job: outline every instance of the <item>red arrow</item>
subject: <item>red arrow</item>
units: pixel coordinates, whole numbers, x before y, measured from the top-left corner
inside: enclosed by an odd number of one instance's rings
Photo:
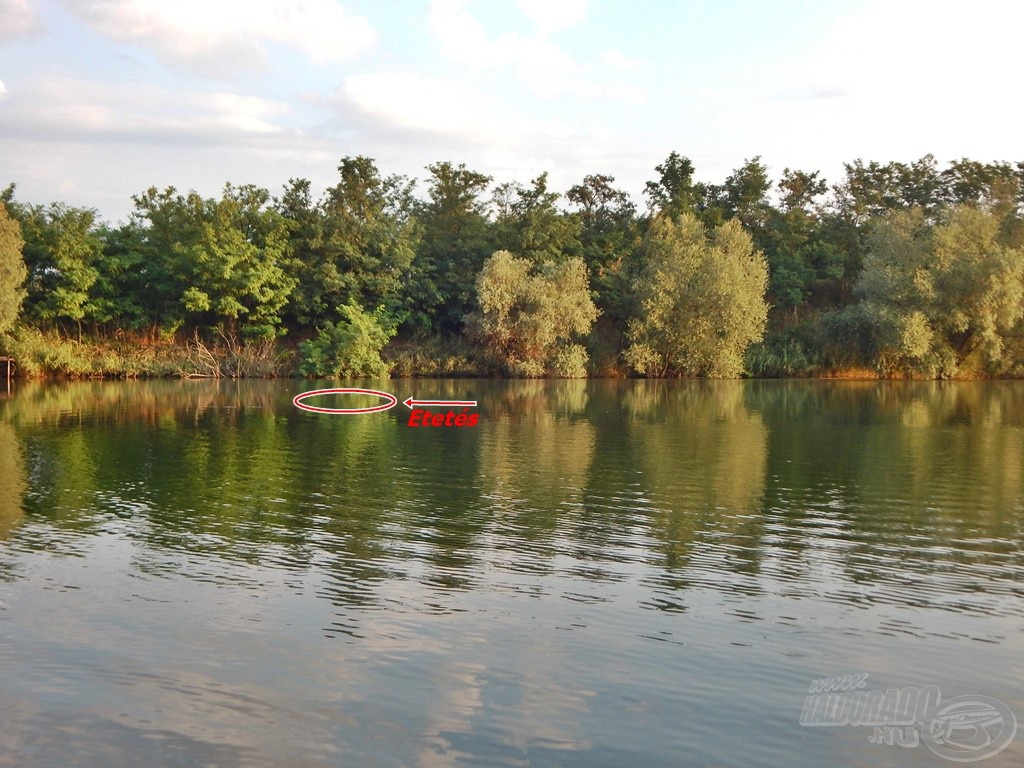
[[[478,401],[444,400],[416,400],[411,396],[402,403],[412,410],[415,406],[437,407],[475,407]]]

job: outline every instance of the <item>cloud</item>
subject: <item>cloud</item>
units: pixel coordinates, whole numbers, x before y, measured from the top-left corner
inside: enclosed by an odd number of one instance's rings
[[[7,94],[8,90],[3,80],[0,80],[0,98],[4,97]]]
[[[409,72],[391,72],[352,76],[345,80],[339,91],[342,104],[363,114],[387,129],[442,136],[455,140],[489,142],[497,141],[533,129],[528,122],[502,110],[491,98],[462,81],[424,76]]]
[[[334,0],[305,0],[297,3],[284,0],[94,0],[87,2],[64,0],[68,8],[104,35],[115,41],[142,45],[176,67],[208,75],[227,76],[264,69],[270,61],[267,44],[281,44],[295,47],[315,62],[344,61],[359,57],[375,44],[377,34],[364,18],[349,15]]]
[[[809,84],[798,85],[777,91],[764,98],[768,101],[811,101],[842,98],[848,94],[844,88],[825,84]]]
[[[480,76],[509,73],[535,96],[546,99],[569,96],[587,99],[605,99],[635,103],[646,98],[643,89],[590,78],[588,69],[569,56],[549,36],[551,32],[571,26],[585,18],[586,2],[540,3],[530,0],[519,0],[518,4],[535,26],[534,34],[524,36],[512,32],[492,37],[475,17],[467,11],[465,0],[434,0],[431,6],[430,19],[431,28],[445,57],[464,68],[466,72]]]
[[[642,68],[642,63],[640,60],[628,57],[618,50],[614,48],[609,48],[602,55],[602,61],[610,68],[626,72],[632,72]]]
[[[581,22],[586,18],[587,0],[559,0],[555,3],[550,0],[516,0],[516,4],[520,9],[535,25],[539,34],[546,35],[575,25]]]
[[[154,86],[105,81],[89,81],[72,78],[48,78],[20,88],[18,93],[10,95],[0,116],[0,130],[8,137],[30,138],[36,141],[79,141],[191,144],[199,146],[249,144],[264,141],[266,137],[289,133],[274,120],[289,111],[287,105],[259,98],[228,93],[210,93],[190,91],[170,91]]]
[[[334,133],[343,136],[346,144],[360,147],[360,151],[378,159],[385,170],[401,163],[400,172],[418,175],[417,169],[440,159],[452,159],[493,175],[497,182],[515,180],[523,182],[549,170],[552,189],[566,189],[597,168],[608,170],[622,167],[630,155],[617,133],[587,120],[579,120],[575,109],[569,107],[562,119],[549,112],[542,118],[528,118],[487,88],[478,88],[462,80],[428,77],[410,71],[348,77],[331,102],[335,112]]]
[[[0,0],[0,40],[11,40],[30,36],[40,31],[42,26],[37,17],[29,5],[27,0]]]

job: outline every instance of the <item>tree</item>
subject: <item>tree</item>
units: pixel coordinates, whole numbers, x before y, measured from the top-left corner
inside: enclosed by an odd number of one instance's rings
[[[315,339],[302,342],[298,347],[301,359],[300,372],[306,375],[341,377],[387,377],[391,367],[381,359],[380,352],[395,333],[395,323],[382,306],[372,313],[367,312],[352,301],[340,308],[341,319],[336,323],[326,322],[319,330]]]
[[[578,254],[580,250],[580,222],[559,210],[556,204],[560,196],[547,190],[547,172],[532,180],[530,189],[516,184],[501,185],[496,192],[497,215],[496,226],[496,238],[502,248],[538,264],[548,261],[561,261]]]
[[[768,276],[767,263],[737,219],[726,222],[709,234],[701,222],[692,214],[685,214],[675,221],[670,216],[658,216],[652,223],[643,246],[646,268],[638,283],[639,315],[630,321],[629,337],[632,343],[626,353],[627,362],[637,371],[648,376],[693,375],[716,377],[737,377],[743,370],[743,354],[750,344],[763,338],[768,308],[764,299]]]
[[[220,199],[204,199],[194,191],[183,197],[170,187],[160,193],[154,188],[134,198],[136,209],[135,221],[144,231],[131,246],[141,251],[141,269],[149,295],[144,305],[151,308],[152,315],[167,332],[177,330],[186,320],[200,326],[218,327],[222,332],[269,339],[282,333],[282,315],[296,280],[290,275],[288,229],[282,214],[267,205],[270,199],[267,190],[251,185],[234,186],[228,183]]]
[[[645,186],[645,194],[649,200],[649,207],[652,213],[662,213],[676,218],[685,213],[692,213],[696,211],[705,191],[701,186],[693,182],[694,166],[690,159],[673,151],[663,163],[654,168],[659,175],[658,181],[648,181]]]
[[[313,200],[310,180],[291,178],[285,186],[282,196],[274,201],[274,206],[284,219],[288,234],[290,258],[289,271],[297,281],[286,310],[286,322],[291,327],[308,327],[327,320],[332,309],[325,298],[334,276],[324,253],[324,215],[318,201]]]
[[[662,213],[672,216],[679,216],[685,213],[693,213],[697,208],[697,204],[702,196],[702,189],[693,182],[693,164],[690,159],[682,156],[678,153],[672,151],[664,163],[653,167],[658,175],[657,181],[647,181],[644,190],[651,213]]]
[[[535,377],[548,373],[569,377],[585,377],[587,356],[583,347],[573,342],[574,337],[586,336],[599,312],[591,300],[585,264],[580,258],[572,258],[560,263],[546,262],[539,266],[504,251],[496,251],[485,263],[476,283],[477,311],[471,316],[469,325],[472,334],[482,345],[485,353],[503,372],[517,376]]]
[[[90,291],[98,276],[96,265],[102,250],[102,244],[94,227],[96,214],[94,210],[67,206],[62,203],[53,203],[48,206],[10,204],[20,222],[25,243],[23,254],[28,272],[26,314],[35,321],[44,324],[59,324],[63,319],[77,323],[79,340],[81,336],[81,323],[90,310]]]
[[[137,279],[134,292],[145,311],[151,334],[174,333],[185,323],[187,313],[182,301],[182,295],[189,286],[189,268],[186,262],[182,238],[195,229],[195,211],[173,186],[161,190],[151,187],[144,192],[132,197],[135,208],[131,222],[132,230],[127,231],[122,243],[128,252],[137,255],[128,257],[137,260],[138,266],[132,273]]]
[[[733,171],[726,179],[722,189],[722,200],[724,204],[726,218],[738,218],[759,244],[767,227],[770,208],[767,195],[772,186],[766,169],[759,156],[745,161],[741,167]]]
[[[296,281],[285,269],[288,259],[287,228],[280,214],[267,206],[270,194],[264,189],[250,185],[235,187],[228,183],[220,200],[204,199],[191,192],[185,203],[192,214],[190,231],[186,232],[180,246],[190,285],[182,294],[181,301],[188,312],[229,333],[239,330],[249,337],[271,338],[282,333],[281,316]]]
[[[874,227],[868,239],[869,248],[857,291],[875,333],[879,367],[886,372],[917,371],[940,376],[955,376],[970,357],[984,372],[997,373],[1011,364],[1005,345],[1024,317],[1024,251],[1000,243],[1000,217],[972,206],[961,206],[951,209],[941,224],[930,225],[920,207],[892,214]]]
[[[430,173],[428,201],[416,212],[423,228],[421,244],[417,252],[410,285],[420,309],[412,319],[414,324],[426,329],[448,332],[459,331],[473,303],[474,282],[488,254],[493,251],[493,234],[482,196],[491,182],[491,177],[470,170],[463,164],[455,166],[447,161],[426,166]]]
[[[570,187],[566,196],[577,209],[576,216],[580,224],[579,237],[584,261],[590,272],[597,293],[596,302],[605,320],[618,321],[624,324],[630,309],[630,287],[634,278],[635,254],[639,237],[635,206],[626,192],[613,187],[614,177],[607,175],[587,175],[581,184]]]
[[[818,172],[808,173],[786,168],[777,186],[782,208],[770,210],[770,218],[763,234],[763,247],[768,261],[770,277],[768,295],[773,309],[791,312],[794,323],[799,319],[799,311],[809,300],[813,291],[835,283],[843,275],[843,253],[824,237],[819,208],[814,201],[827,190],[826,183],[818,178]]]
[[[860,159],[844,164],[846,179],[835,189],[837,206],[860,225],[871,218],[882,216],[890,212],[915,207],[921,208],[926,217],[933,220],[943,203],[943,181],[937,169],[934,157],[929,154],[908,165],[900,162],[891,162],[883,164],[873,161],[865,165]]]
[[[343,158],[338,168],[341,181],[328,190],[323,203],[323,257],[319,264],[318,274],[321,291],[319,301],[329,309],[328,316],[335,317],[341,308],[352,302],[365,307],[384,306],[392,315],[400,312],[418,239],[418,226],[412,216],[412,182],[399,174],[382,178],[372,158],[359,156]]]
[[[0,200],[0,334],[12,328],[18,319],[26,292],[24,286],[28,273],[22,254],[24,243],[19,222],[9,215],[5,203]]]

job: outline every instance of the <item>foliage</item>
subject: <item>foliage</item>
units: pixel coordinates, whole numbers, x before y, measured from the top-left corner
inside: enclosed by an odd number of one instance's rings
[[[630,366],[647,375],[738,375],[802,375],[813,370],[843,376],[842,368],[916,376],[1019,375],[1024,369],[1024,328],[1019,299],[1024,233],[1024,162],[977,162],[964,157],[941,168],[930,154],[910,162],[851,162],[833,186],[814,171],[784,169],[772,196],[768,170],[759,157],[746,160],[719,183],[697,182],[691,159],[672,151],[644,188],[649,210],[641,213],[610,175],[590,174],[561,197],[542,171],[526,186],[513,181],[492,186],[491,177],[450,162],[429,164],[421,196],[412,178],[383,174],[368,156],[342,157],[336,182],[317,199],[307,179],[291,179],[277,200],[261,187],[227,185],[217,198],[152,188],[134,197],[135,213],[125,224],[104,225],[91,209],[15,201],[13,184],[0,191],[0,325],[28,357],[24,367],[71,375],[264,375],[297,370],[299,341],[305,340],[304,371],[379,371],[393,363],[398,374],[498,371],[523,376],[582,375],[588,367],[619,376]]]
[[[529,260],[514,256],[506,251],[496,251],[485,263],[477,282],[478,311],[470,319],[471,333],[481,344],[487,357],[504,373],[522,377],[537,377],[549,372],[568,377],[585,375],[586,351],[571,342],[574,336],[585,336],[599,313],[591,298],[585,265],[581,259],[573,258],[558,264],[550,262],[535,267]]]
[[[824,236],[821,211],[814,201],[825,192],[826,184],[817,178],[819,174],[791,170],[786,168],[778,185],[782,207],[768,211],[769,222],[760,239],[768,261],[770,275],[768,295],[771,306],[781,313],[791,311],[792,322],[798,322],[800,310],[808,305],[814,296],[820,294],[843,277],[844,256],[842,250]]]
[[[492,181],[491,177],[448,162],[426,166],[430,174],[428,200],[416,210],[422,226],[422,242],[410,280],[410,290],[417,304],[410,314],[411,325],[422,329],[453,333],[460,331],[466,316],[472,307],[475,280],[488,254],[493,251],[494,238],[482,196]]]
[[[249,338],[271,338],[282,333],[282,315],[296,281],[287,269],[289,261],[288,229],[282,214],[268,206],[269,192],[251,185],[236,187],[229,184],[220,199],[205,199],[193,191],[184,197],[171,188],[159,192],[154,188],[134,198],[136,209],[135,226],[142,230],[132,245],[146,286],[145,306],[150,307],[150,321],[172,331],[187,322],[206,327],[218,327],[232,334],[238,329]]]
[[[746,373],[755,377],[773,378],[807,376],[814,372],[820,364],[817,356],[813,329],[808,323],[776,333],[767,335],[764,339],[751,345],[746,351],[744,359]]]
[[[571,187],[566,194],[567,199],[578,209],[576,216],[580,226],[579,237],[583,259],[590,272],[596,293],[595,302],[605,319],[610,319],[622,327],[632,310],[631,287],[635,277],[636,265],[635,255],[639,240],[639,230],[635,207],[626,192],[613,187],[614,177],[606,175],[587,175],[581,184]]]
[[[503,248],[538,264],[548,261],[561,261],[578,254],[580,250],[580,221],[563,214],[556,205],[560,195],[547,191],[547,173],[543,173],[532,181],[529,189],[514,183],[502,185],[496,190],[494,200],[496,210],[496,235]]]
[[[139,345],[135,339],[113,340],[88,343],[80,343],[59,333],[20,325],[5,337],[6,352],[17,361],[19,374],[31,377],[45,375],[53,375],[72,378],[99,377],[133,378],[143,376],[164,376],[179,375],[184,361],[181,350],[173,345]]]
[[[733,378],[743,371],[743,354],[748,346],[763,337],[768,310],[764,298],[768,275],[764,255],[754,249],[751,239],[735,219],[724,223],[709,236],[705,228],[693,214],[685,214],[676,221],[661,215],[650,226],[644,245],[646,267],[638,285],[639,315],[630,321],[629,332],[631,344],[625,356],[635,370],[647,376],[690,375]]]
[[[645,187],[645,194],[648,198],[649,208],[653,214],[659,213],[672,217],[677,217],[683,214],[695,212],[704,193],[704,188],[693,180],[695,168],[691,160],[673,151],[663,163],[655,167],[658,177],[657,181],[648,181]]]
[[[339,310],[352,302],[365,306],[386,306],[391,313],[399,313],[409,305],[407,287],[419,235],[419,227],[412,213],[412,182],[401,176],[382,177],[372,159],[360,156],[343,158],[338,168],[340,181],[328,189],[323,200],[313,205],[307,180],[292,180],[277,208],[287,223],[292,254],[291,267],[297,281],[292,311],[302,324],[312,324],[340,319]]]
[[[13,327],[19,316],[26,293],[24,286],[28,273],[22,254],[24,244],[19,223],[8,215],[6,206],[0,200],[0,334]]]
[[[91,310],[90,291],[98,276],[96,264],[102,251],[102,245],[94,229],[96,213],[92,209],[73,208],[57,202],[49,205],[22,205],[11,201],[8,205],[20,223],[24,242],[23,256],[28,272],[26,309],[30,318],[36,322],[51,327],[63,320],[70,320],[79,325]]]
[[[300,361],[299,370],[302,374],[312,376],[353,377],[384,377],[390,374],[390,367],[381,357],[381,352],[395,332],[395,323],[382,307],[370,314],[354,303],[350,303],[341,308],[342,319],[335,323],[327,322],[319,330],[315,339],[302,342],[299,346]]]
[[[951,209],[942,224],[929,225],[922,209],[916,208],[890,215],[875,226],[869,239],[869,251],[857,289],[877,338],[880,368],[888,372],[905,369],[940,376],[954,376],[968,357],[974,355],[987,373],[998,373],[1010,364],[1005,355],[1005,341],[1024,318],[1024,250],[1009,248],[1000,242],[1000,222],[998,216],[969,205]]]
[[[445,337],[438,334],[420,335],[405,339],[394,339],[385,350],[382,356],[391,367],[391,376],[396,377],[428,376],[433,377],[455,377],[484,375],[486,371],[475,358],[475,351],[464,337]]]

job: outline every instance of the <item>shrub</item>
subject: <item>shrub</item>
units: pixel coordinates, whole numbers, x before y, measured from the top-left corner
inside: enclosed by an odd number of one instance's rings
[[[381,350],[395,334],[395,323],[383,308],[379,308],[372,313],[368,313],[353,302],[341,308],[343,319],[336,323],[327,323],[319,329],[317,337],[299,344],[300,364],[299,369],[302,374],[312,376],[351,377],[387,377],[391,368],[381,357]]]

